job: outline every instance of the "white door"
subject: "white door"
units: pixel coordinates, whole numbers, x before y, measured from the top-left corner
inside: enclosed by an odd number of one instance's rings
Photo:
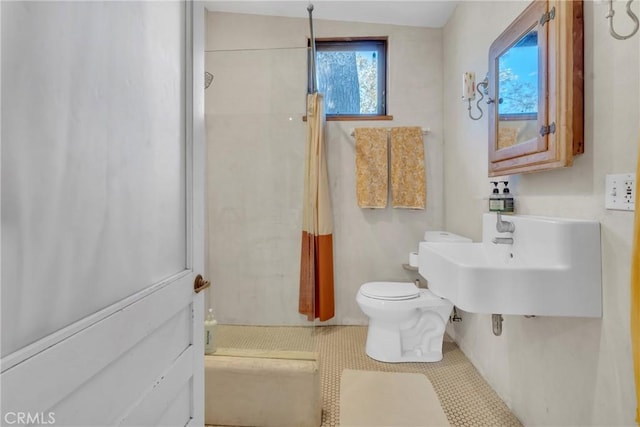
[[[126,2],[1,2],[2,122],[2,213],[0,409],[2,425],[112,426],[203,425],[203,293],[194,293],[195,275],[204,272],[204,35],[203,4],[177,0],[165,2],[130,1]]]

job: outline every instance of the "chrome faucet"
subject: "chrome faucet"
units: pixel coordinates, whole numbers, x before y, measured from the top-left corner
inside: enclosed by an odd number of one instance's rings
[[[505,238],[501,237],[494,237],[496,238],[492,239],[492,243],[497,244],[513,244],[514,242],[513,238],[509,237]]]
[[[508,232],[515,232],[515,227],[514,223],[502,219],[501,211],[497,211],[497,215],[496,230],[501,233]],[[492,243],[497,244],[513,244],[514,242],[513,237],[495,237],[492,241]]]
[[[512,222],[508,221],[502,219],[502,216],[500,211],[497,212],[497,217],[496,230],[501,233],[506,232],[514,232],[515,230],[515,226]]]

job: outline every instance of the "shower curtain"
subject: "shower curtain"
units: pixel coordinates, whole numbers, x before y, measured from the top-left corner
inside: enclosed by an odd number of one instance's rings
[[[633,360],[635,376],[636,392],[636,423],[640,425],[640,198],[636,196],[632,258],[631,285],[631,335]],[[638,145],[639,150],[638,155],[637,173],[636,176],[640,177],[640,139]]]
[[[319,318],[322,322],[334,317],[334,288],[332,236],[333,228],[324,139],[325,116],[322,95],[316,92],[307,95],[307,135],[304,184],[303,211],[299,307],[299,312],[307,316],[309,321]]]

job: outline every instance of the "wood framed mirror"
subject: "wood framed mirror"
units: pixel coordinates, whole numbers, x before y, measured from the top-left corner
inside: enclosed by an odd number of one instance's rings
[[[489,176],[493,176],[540,171],[572,165],[574,155],[584,152],[583,129],[583,30],[582,1],[568,1],[536,0],[492,43],[489,53]]]

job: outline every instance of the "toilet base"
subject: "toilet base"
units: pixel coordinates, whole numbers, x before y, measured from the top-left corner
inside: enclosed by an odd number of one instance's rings
[[[445,323],[436,312],[424,311],[418,316],[418,320],[399,328],[397,324],[370,319],[366,344],[366,354],[371,358],[378,361],[389,363],[418,362],[437,362],[443,359],[442,349],[445,327]]]

